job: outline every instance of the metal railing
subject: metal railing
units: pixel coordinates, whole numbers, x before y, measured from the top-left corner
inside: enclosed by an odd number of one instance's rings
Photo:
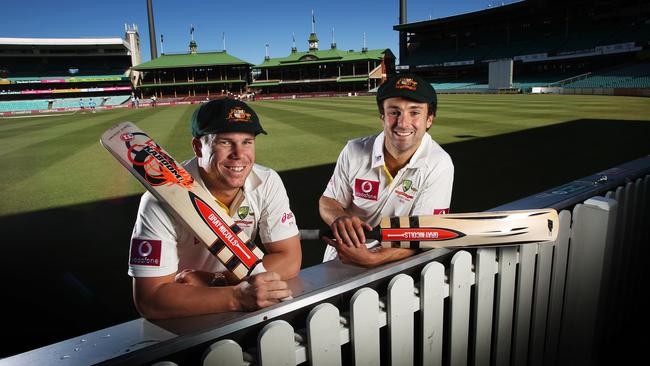
[[[458,250],[434,249],[404,260],[368,270],[332,261],[305,269],[289,283],[295,295],[293,300],[251,313],[227,313],[151,322],[139,319],[1,360],[0,364],[124,364],[283,365],[307,363],[314,365],[358,364],[507,365],[590,365],[598,363],[603,344],[617,327],[614,321],[624,309],[625,289],[617,284],[634,282],[638,270],[628,264],[648,245],[648,223],[650,219],[650,156],[642,158],[493,209],[497,210],[552,207],[560,210],[560,233],[556,241],[517,246]]]

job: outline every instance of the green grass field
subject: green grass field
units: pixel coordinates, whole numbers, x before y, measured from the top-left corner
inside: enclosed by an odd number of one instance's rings
[[[0,187],[0,216],[109,199],[143,192],[143,187],[100,146],[98,139],[102,132],[112,125],[122,121],[133,121],[146,131],[178,160],[192,157],[188,121],[195,106],[184,106],[112,110],[82,114],[11,118],[0,119],[0,167],[3,177]],[[440,95],[438,115],[430,132],[436,141],[445,144],[493,136],[580,119],[596,119],[650,121],[650,102],[647,98],[538,95]],[[257,162],[281,171],[333,163],[347,139],[378,132],[381,128],[374,97],[355,97],[251,102],[269,135],[257,139]]]

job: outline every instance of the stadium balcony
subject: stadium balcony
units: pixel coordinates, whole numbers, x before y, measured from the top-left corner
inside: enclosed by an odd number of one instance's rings
[[[609,44],[615,33],[613,29],[609,28],[603,29],[593,29],[588,32],[580,32],[570,37],[565,41],[562,44],[557,50],[559,52],[564,52],[580,50],[592,49],[596,47],[596,46]]]

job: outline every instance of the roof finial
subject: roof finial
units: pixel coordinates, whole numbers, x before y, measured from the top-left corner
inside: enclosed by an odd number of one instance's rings
[[[318,49],[318,39],[315,32],[315,18],[313,8],[312,10],[312,31],[309,37],[308,41],[309,47],[309,51],[317,51]]]
[[[363,32],[363,45],[362,52],[367,52],[366,37],[366,32]]]

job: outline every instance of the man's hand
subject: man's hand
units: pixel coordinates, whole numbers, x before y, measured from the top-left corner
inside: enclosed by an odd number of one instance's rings
[[[365,231],[371,231],[373,227],[362,221],[359,217],[353,216],[339,216],[332,222],[331,227],[334,239],[339,243],[352,247],[365,248]]]
[[[263,272],[245,279],[234,287],[235,297],[239,304],[242,310],[252,311],[278,303],[281,299],[289,297],[292,293],[285,281],[282,281],[280,275],[275,272]]]
[[[339,259],[344,263],[348,264],[352,264],[365,267],[373,267],[377,265],[377,259],[376,251],[372,250],[369,250],[365,244],[358,246],[350,246],[323,236],[323,240],[328,244],[334,247],[337,251]]]

